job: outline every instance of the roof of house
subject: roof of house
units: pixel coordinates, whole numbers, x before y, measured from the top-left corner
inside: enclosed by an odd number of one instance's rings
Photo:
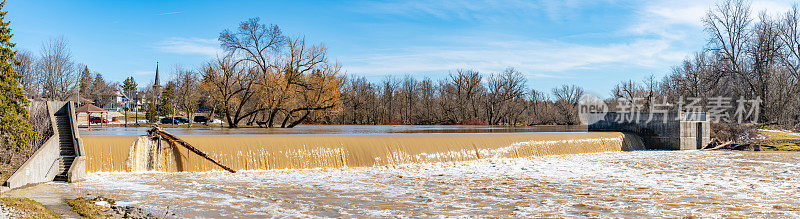
[[[108,111],[91,104],[86,104],[76,109],[77,112],[106,112]]]

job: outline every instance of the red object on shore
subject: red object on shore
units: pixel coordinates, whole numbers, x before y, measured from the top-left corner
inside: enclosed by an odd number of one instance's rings
[[[90,119],[90,122],[93,123],[97,124],[98,123],[108,123],[108,120],[104,118],[98,117],[94,117]]]

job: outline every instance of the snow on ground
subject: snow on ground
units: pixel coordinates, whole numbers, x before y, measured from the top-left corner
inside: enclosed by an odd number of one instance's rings
[[[758,131],[766,132],[779,133],[784,133],[792,135],[800,136],[800,133],[796,133],[790,130],[778,130],[762,129],[758,129]]]
[[[796,184],[800,176],[800,153],[770,153],[702,151],[636,151],[590,154],[554,156],[520,159],[487,159],[467,162],[432,164],[416,164],[394,167],[258,171],[183,173],[94,173],[86,181],[69,185],[82,192],[107,196],[129,204],[159,212],[170,211],[181,217],[218,217],[309,216],[340,217],[363,216],[374,217],[397,216],[413,217],[474,215],[504,217],[551,217],[566,216],[589,217],[674,217],[691,216],[718,217],[800,217],[800,184]]]

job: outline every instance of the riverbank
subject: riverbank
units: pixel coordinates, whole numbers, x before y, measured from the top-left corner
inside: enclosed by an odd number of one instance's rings
[[[2,197],[0,200],[0,218],[59,218],[59,215],[52,211],[48,209],[40,203],[27,198]]]
[[[767,151],[800,151],[800,133],[789,130],[759,129],[759,133],[763,136],[766,141],[762,148]]]
[[[157,218],[156,216],[146,211],[136,207],[116,204],[115,200],[87,193],[83,193],[73,188],[68,184],[62,183],[52,182],[27,186],[3,192],[0,196],[0,218]]]

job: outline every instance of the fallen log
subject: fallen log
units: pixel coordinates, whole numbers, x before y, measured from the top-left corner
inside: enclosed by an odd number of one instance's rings
[[[717,150],[722,149],[728,146],[733,144],[733,141],[730,141],[723,143],[712,148],[703,149],[706,150]]]
[[[757,144],[749,143],[742,141],[736,142],[732,141],[728,141],[723,143],[716,139],[712,139],[710,143],[704,146],[701,150],[722,150],[745,151],[762,151],[762,144]]]
[[[155,124],[151,129],[147,131],[150,137],[160,137],[165,140],[179,144],[184,147],[198,155],[206,159],[224,169],[234,174],[236,171],[218,162],[209,156],[205,153],[194,147],[188,143],[165,131]]]

